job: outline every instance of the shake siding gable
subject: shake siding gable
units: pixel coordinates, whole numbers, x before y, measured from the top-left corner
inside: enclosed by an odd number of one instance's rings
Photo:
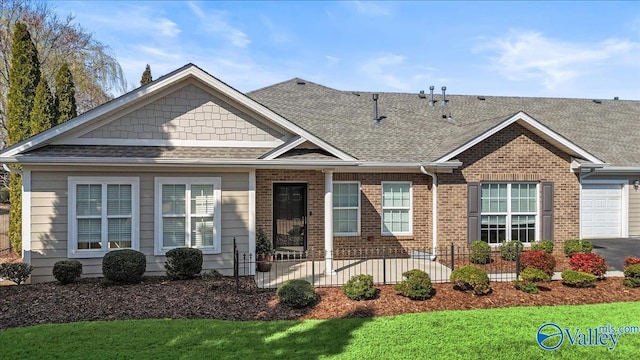
[[[248,252],[249,198],[248,194],[249,176],[244,172],[204,172],[200,169],[177,169],[173,171],[154,172],[150,171],[134,171],[130,168],[114,168],[109,170],[73,172],[73,176],[93,176],[97,177],[122,176],[136,176],[140,178],[140,249],[147,257],[147,275],[164,275],[165,256],[154,256],[154,177],[178,177],[186,174],[190,177],[220,177],[222,181],[222,199],[221,212],[222,218],[221,233],[222,253],[215,255],[204,255],[203,270],[220,269],[223,274],[230,275],[232,271],[233,253],[233,240],[235,236],[240,252]],[[67,259],[67,223],[68,215],[67,192],[67,178],[71,172],[63,171],[51,171],[33,170],[32,175],[32,209],[31,222],[32,263],[34,267],[32,282],[53,281],[52,270],[55,261]],[[83,265],[83,277],[101,276],[102,258],[80,258]]]
[[[439,175],[439,196],[438,200],[439,214],[439,245],[453,244],[462,246],[473,239],[469,239],[467,214],[468,208],[467,188],[469,183],[496,182],[533,182],[553,184],[553,240],[559,242],[579,236],[579,197],[580,187],[577,175],[570,171],[571,157],[530,131],[517,124],[512,124],[475,146],[460,154],[457,158],[464,165],[452,173]],[[541,212],[538,208],[538,229],[541,225]],[[539,186],[539,198],[542,198],[542,186]]]
[[[189,84],[167,94],[155,101],[145,105],[84,134],[77,140],[70,140],[66,142],[88,141],[92,139],[113,140],[122,139],[126,140],[161,141],[246,142],[261,142],[266,143],[281,142],[281,138],[287,135],[285,130],[269,126],[235,107],[221,98],[213,95],[194,84]]]

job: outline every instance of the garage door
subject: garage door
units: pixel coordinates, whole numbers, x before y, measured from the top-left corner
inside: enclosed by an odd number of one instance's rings
[[[583,238],[591,238],[622,237],[622,185],[618,184],[583,184],[581,198],[581,233]]]

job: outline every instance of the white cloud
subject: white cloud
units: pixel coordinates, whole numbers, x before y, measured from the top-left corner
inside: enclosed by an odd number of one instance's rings
[[[513,31],[504,38],[495,39],[488,44],[484,44],[476,48],[475,52],[492,52],[491,58],[491,67],[507,78],[514,81],[527,80],[538,80],[548,89],[553,89],[567,82],[577,79],[590,73],[592,68],[604,65],[611,60],[639,50],[640,44],[626,40],[610,39],[602,42],[585,44],[568,42],[544,37],[540,32],[519,32]]]
[[[99,15],[92,15],[84,16],[90,18],[93,23],[100,23],[118,31],[125,31],[134,32],[138,34],[147,34],[156,37],[159,35],[165,37],[175,38],[182,32],[178,24],[167,18],[154,13],[152,9],[145,7],[139,7],[131,6],[122,9],[109,16]]]
[[[154,47],[143,45],[138,44],[135,48],[140,51],[153,56],[170,59],[178,59],[182,56],[172,51],[168,52],[161,48]]]
[[[205,30],[213,35],[219,36],[225,38],[234,46],[242,48],[247,47],[251,42],[248,35],[241,30],[233,26],[226,21],[226,12],[220,11],[210,11],[205,13],[196,3],[192,2],[187,3],[193,13],[201,20],[202,26]]]
[[[329,55],[325,55],[325,59],[326,59],[328,64],[330,65],[334,65],[340,62],[340,59],[337,57]]]
[[[370,16],[382,16],[389,15],[391,11],[389,8],[381,5],[381,2],[363,1],[353,1],[352,4],[354,5],[357,12],[363,15]]]
[[[382,82],[393,88],[399,89],[405,91],[410,90],[410,85],[393,74],[393,68],[403,64],[405,60],[405,56],[389,54],[368,60],[361,68],[364,73],[375,80]]]

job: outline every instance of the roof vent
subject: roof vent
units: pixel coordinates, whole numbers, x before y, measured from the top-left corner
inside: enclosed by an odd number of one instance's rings
[[[307,83],[303,80],[299,79],[295,82],[299,85],[304,85]]]
[[[372,96],[374,103],[374,116],[373,121],[376,125],[380,124],[380,120],[383,118],[387,118],[385,117],[380,117],[378,114],[378,101],[379,95],[376,93],[375,92]]]
[[[352,92],[352,94],[356,96],[360,96],[360,94],[356,92]]]
[[[430,91],[430,97],[429,106],[434,106],[434,91],[435,87],[433,85],[429,87]]]
[[[446,93],[445,95],[446,90],[446,86],[442,86],[441,91],[442,89],[442,99],[441,106],[446,106],[446,101],[447,103],[446,97]]]
[[[478,100],[482,100],[482,101],[486,100],[486,97],[482,96],[478,96],[477,98]]]
[[[619,100],[619,97],[617,96],[613,98],[615,99],[613,100]]]
[[[597,104],[601,104],[602,102],[601,100],[597,99],[593,99],[592,101]]]
[[[425,94],[424,90],[420,90],[419,95],[418,94],[419,98],[424,99],[426,98],[426,94]]]

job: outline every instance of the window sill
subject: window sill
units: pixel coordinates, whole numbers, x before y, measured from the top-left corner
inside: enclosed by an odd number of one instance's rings
[[[198,249],[203,252],[201,253],[204,255],[213,255],[220,254],[222,253],[220,249],[212,248],[199,248],[195,247],[193,248]],[[178,248],[182,248],[180,247],[171,247],[169,248],[162,248],[158,249],[158,248],[154,249],[154,255],[157,256],[165,256],[167,252],[173,249]]]

